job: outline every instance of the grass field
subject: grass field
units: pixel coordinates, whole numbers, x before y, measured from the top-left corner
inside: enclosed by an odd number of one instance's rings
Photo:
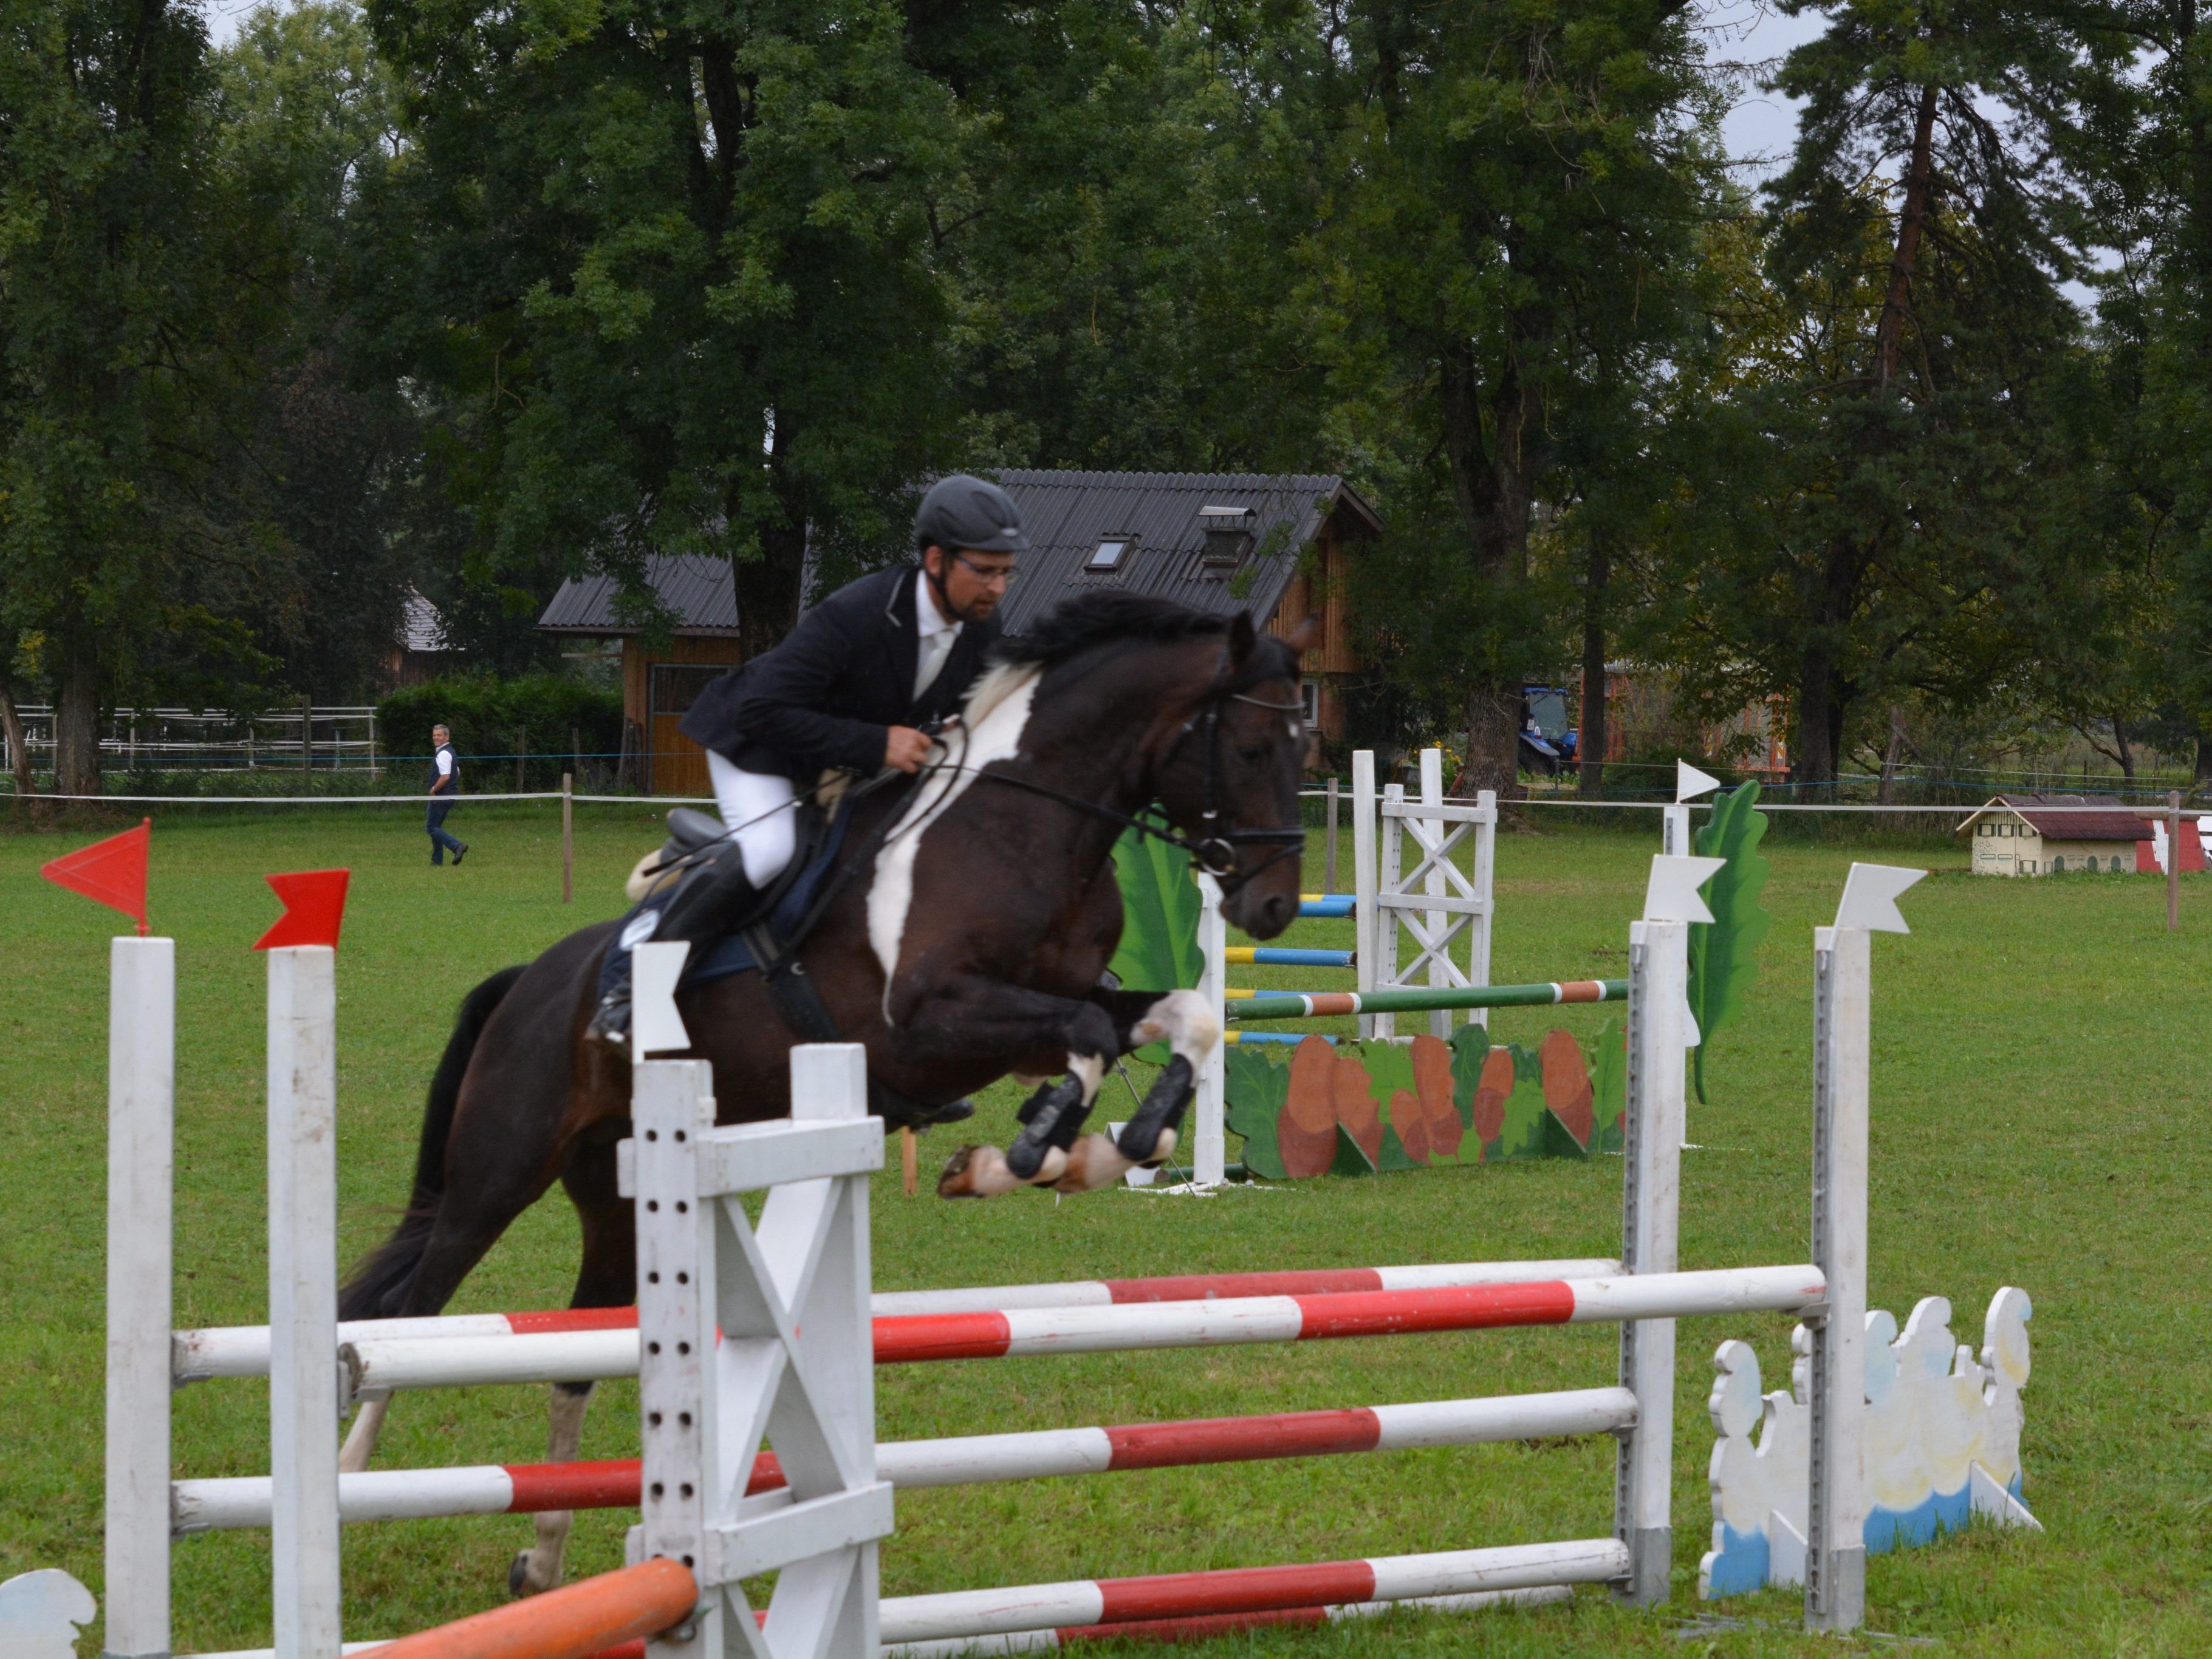
[[[1915,933],[1876,941],[1872,1299],[1901,1317],[1922,1295],[1949,1297],[1959,1340],[1978,1344],[1982,1309],[2001,1283],[2026,1286],[2035,1301],[2024,1468],[2043,1537],[1976,1532],[1869,1565],[1869,1625],[1977,1656],[2212,1653],[2206,1486],[2212,1388],[2203,1296],[2191,1274],[2212,1241],[2203,1070],[2212,991],[2212,880],[2185,882],[2181,932],[2166,933],[2158,884],[2129,877],[1971,880],[1955,845],[1878,854],[1936,870],[1905,901]],[[360,807],[157,821],[153,916],[179,943],[178,1323],[255,1322],[265,1315],[262,962],[246,948],[276,912],[263,872],[344,864],[356,872],[339,967],[342,1258],[380,1237],[404,1194],[425,1084],[458,997],[482,975],[618,907],[618,877],[654,835],[641,807],[580,814],[577,904],[560,904],[557,831],[541,812],[481,805],[453,820],[476,849],[463,870],[429,868],[416,815]],[[0,835],[0,1575],[61,1565],[100,1592],[106,939],[116,918],[36,878],[39,864],[99,832]],[[903,1496],[883,1571],[887,1593],[1601,1536],[1611,1529],[1609,1440],[1130,1474]],[[889,1172],[875,1191],[879,1289],[1158,1273],[1615,1253],[1620,1164],[1601,1159],[1318,1182],[1196,1201],[1117,1192],[1062,1201],[1029,1194],[982,1206],[903,1200]],[[885,1439],[1592,1386],[1613,1380],[1610,1327],[884,1370],[878,1377]],[[1809,927],[1832,916],[1849,848],[1775,846],[1771,932],[1747,1015],[1716,1037],[1684,1166],[1683,1267],[1800,1261],[1806,1254],[1810,1109]],[[1779,1654],[1833,1650],[1795,1633],[1796,1598],[1778,1594],[1724,1605],[1743,1629],[1687,1629],[1708,1523],[1705,1359],[1724,1336],[1752,1340],[1771,1388],[1788,1374],[1786,1320],[1685,1321],[1678,1385],[1674,1603],[1656,1615],[1619,1611],[1592,1591],[1559,1608],[1235,1638],[1210,1651]],[[1501,836],[1495,975],[1501,981],[1620,973],[1656,829]],[[391,1636],[494,1604],[528,1521],[506,1517],[359,1527],[346,1538],[348,1638]],[[380,1467],[531,1461],[544,1455],[541,1390],[413,1395],[394,1409]],[[262,1645],[270,1640],[265,1534],[187,1539],[174,1552],[177,1650]],[[557,1195],[528,1215],[465,1287],[455,1311],[561,1305],[574,1267],[574,1224]],[[238,1382],[195,1385],[176,1401],[177,1472],[214,1476],[266,1470],[264,1389]],[[584,1455],[635,1455],[635,1390],[611,1384],[595,1404]],[[625,1513],[580,1516],[571,1571],[618,1565]],[[1530,1041],[1550,1022],[1593,1027],[1606,1010],[1501,1011],[1492,1030]],[[1348,945],[1350,923],[1303,923],[1290,942]],[[980,1121],[1004,1145],[1013,1093],[1002,1085]],[[928,1168],[951,1147],[943,1130],[923,1143]]]

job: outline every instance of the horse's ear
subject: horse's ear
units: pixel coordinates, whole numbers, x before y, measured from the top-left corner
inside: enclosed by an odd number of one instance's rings
[[[1241,610],[1234,613],[1229,627],[1226,646],[1230,666],[1232,672],[1241,671],[1249,660],[1256,643],[1256,632],[1249,614]]]
[[[1294,656],[1302,657],[1304,653],[1321,642],[1322,633],[1322,620],[1318,613],[1308,612],[1286,638],[1285,641]]]

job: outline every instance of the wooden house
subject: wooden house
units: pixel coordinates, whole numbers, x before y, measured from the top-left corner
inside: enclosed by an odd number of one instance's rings
[[[447,641],[444,619],[434,604],[410,584],[403,593],[400,617],[381,665],[380,682],[386,690],[412,686],[457,665],[460,653]]]
[[[2154,835],[2151,824],[2121,803],[2072,793],[2000,794],[1959,826],[1956,833],[1973,836],[1972,869],[1976,875],[2037,876],[2078,872],[2134,872],[2141,866]]]
[[[733,580],[729,562],[718,556],[690,555],[647,558],[647,577],[676,623],[665,643],[650,647],[642,629],[617,617],[617,582],[611,575],[566,580],[537,623],[541,631],[574,637],[620,640],[624,717],[622,772],[631,785],[653,793],[703,796],[711,793],[704,751],[676,729],[700,691],[740,661]]]
[[[1162,595],[1218,615],[1243,610],[1271,633],[1285,635],[1310,611],[1322,617],[1322,639],[1304,657],[1301,693],[1313,728],[1334,738],[1345,732],[1345,684],[1359,671],[1346,608],[1347,563],[1352,547],[1381,533],[1380,518],[1348,483],[1336,476],[1012,471],[994,475],[1020,509],[1030,544],[1000,611],[1008,631],[1017,632],[1075,592],[1101,586]],[[642,631],[617,620],[612,577],[575,578],[563,584],[538,625],[551,634],[622,640],[626,731],[635,733],[635,781],[653,793],[708,793],[704,754],[675,729],[700,690],[739,660],[733,586],[726,562],[695,555],[647,560],[647,577],[677,624],[666,647],[647,647]]]

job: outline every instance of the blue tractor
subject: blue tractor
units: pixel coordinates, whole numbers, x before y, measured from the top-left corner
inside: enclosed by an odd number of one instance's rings
[[[1528,684],[1522,686],[1518,755],[1520,766],[1525,770],[1549,777],[1576,763],[1577,756],[1577,729],[1568,722],[1569,692],[1562,688]]]

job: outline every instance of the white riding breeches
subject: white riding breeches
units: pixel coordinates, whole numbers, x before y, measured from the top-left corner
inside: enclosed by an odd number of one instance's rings
[[[720,817],[739,845],[746,876],[756,888],[762,888],[786,868],[794,854],[796,835],[795,792],[790,781],[781,775],[755,774],[741,770],[719,753],[710,750],[706,757]]]

